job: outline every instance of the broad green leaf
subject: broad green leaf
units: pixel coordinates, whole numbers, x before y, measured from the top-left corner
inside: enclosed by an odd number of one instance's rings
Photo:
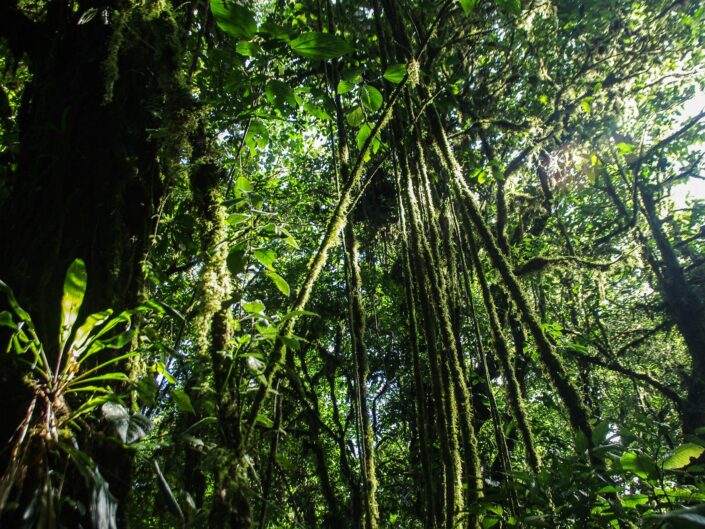
[[[271,102],[282,112],[286,112],[286,104],[296,109],[298,106],[298,102],[293,90],[284,82],[276,80],[273,80],[266,84],[265,92],[268,99]]]
[[[666,470],[673,470],[682,468],[686,466],[690,463],[691,458],[696,459],[700,457],[705,452],[705,448],[694,443],[686,443],[676,448],[675,452],[663,462],[663,468]]]
[[[245,7],[237,4],[232,0],[210,0],[210,5],[211,11],[220,29],[232,37],[250,39],[257,33],[257,25],[254,17],[251,11]]]
[[[81,259],[76,259],[69,267],[65,277],[61,307],[60,347],[62,351],[74,325],[85,294],[87,283],[87,275],[85,263]]]
[[[364,85],[361,89],[360,94],[360,99],[363,106],[367,109],[373,112],[378,110],[382,105],[383,101],[383,97],[379,90],[372,86],[368,85]]]
[[[109,319],[113,311],[109,308],[108,310],[93,314],[87,317],[85,322],[76,331],[72,347],[75,353],[81,353],[82,348],[86,345],[92,331]]]
[[[270,271],[266,271],[265,275],[270,278],[281,292],[286,296],[290,296],[290,288],[288,284],[281,276],[274,272]]]
[[[353,82],[348,81],[344,79],[341,79],[338,84],[336,90],[338,94],[343,94],[347,93],[351,91],[355,88],[356,84]]]
[[[639,505],[643,505],[649,502],[649,496],[642,494],[635,494],[631,495],[627,495],[622,498],[622,503],[624,507],[629,508],[635,508]]]
[[[346,113],[346,121],[350,126],[354,127],[358,127],[364,122],[365,118],[364,113],[361,107],[357,107],[350,112]]]
[[[268,223],[262,227],[257,231],[260,236],[271,238],[278,237],[279,235],[278,228],[276,224],[272,222],[273,223]]]
[[[358,132],[356,139],[357,146],[359,150],[363,150],[362,149],[365,143],[371,133],[371,129],[368,124],[364,124]]]
[[[277,257],[277,253],[272,250],[262,249],[258,249],[253,252],[254,257],[264,266],[271,271],[275,271],[273,264]]]
[[[406,74],[406,64],[396,64],[388,67],[385,71],[383,75],[384,79],[394,84],[399,84],[403,79]]]
[[[226,220],[227,223],[234,226],[235,225],[239,224],[249,219],[251,217],[247,214],[241,213],[234,213],[230,215],[229,215],[227,219]]]
[[[276,327],[257,324],[256,327],[262,338],[267,340],[273,342],[275,341],[278,334],[278,331]],[[248,363],[251,363],[253,357],[251,354],[248,358]]]
[[[231,249],[228,255],[226,260],[228,268],[232,275],[236,275],[244,272],[246,263],[245,260],[245,250],[240,248],[236,247]]]
[[[476,5],[477,4],[477,0],[459,0],[460,3],[462,8],[466,15],[470,15],[470,14]]]
[[[620,459],[620,464],[623,470],[627,470],[632,472],[642,479],[647,478],[656,468],[654,462],[649,458],[643,455],[632,452],[625,452]]]
[[[251,183],[246,177],[242,176],[241,176],[237,178],[236,183],[236,189],[241,190],[239,191],[249,192],[253,191],[253,187]]]
[[[243,56],[250,57],[255,57],[260,50],[260,46],[255,43],[247,41],[239,41],[236,46],[236,52]]]
[[[585,100],[584,99],[581,103],[581,107],[585,113],[591,113],[591,106],[589,101]]]
[[[171,390],[171,394],[175,405],[180,411],[194,414],[196,413],[191,400],[189,396],[185,391],[175,388]]]
[[[259,301],[247,302],[243,301],[242,306],[245,311],[251,313],[261,313],[265,308],[264,304]]]
[[[290,42],[290,46],[294,52],[306,58],[323,60],[336,58],[351,53],[354,48],[346,41],[342,38],[328,33],[310,32],[301,35]]]

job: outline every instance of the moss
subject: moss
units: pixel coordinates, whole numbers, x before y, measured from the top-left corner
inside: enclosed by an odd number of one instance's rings
[[[542,365],[552,384],[556,389],[565,407],[574,431],[583,433],[587,439],[591,439],[592,428],[589,423],[589,413],[577,389],[571,381],[560,359],[556,354],[541,325],[540,321],[532,308],[524,291],[496,240],[482,216],[477,199],[463,178],[462,170],[451,149],[436,110],[430,105],[428,115],[434,140],[434,146],[447,168],[451,186],[458,195],[458,204],[462,205],[462,214],[467,214],[467,228],[474,228],[488,253],[493,265],[500,275],[512,299],[521,313],[522,319],[534,338]]]
[[[500,323],[496,308],[480,261],[475,242],[470,232],[468,236],[469,248],[490,325],[490,332],[497,356],[499,357],[506,383],[510,406],[523,442],[529,466],[536,472],[540,469],[541,462],[536,450],[530,425],[526,414],[525,407],[511,357],[510,351]]]

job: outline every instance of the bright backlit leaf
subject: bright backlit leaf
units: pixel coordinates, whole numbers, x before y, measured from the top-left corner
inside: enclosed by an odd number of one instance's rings
[[[383,97],[379,90],[372,86],[368,85],[364,85],[361,89],[360,94],[360,99],[362,104],[364,108],[373,112],[378,110],[382,105],[383,101]]]
[[[705,451],[705,447],[692,443],[686,443],[676,448],[674,453],[664,461],[663,466],[664,470],[673,470],[682,468],[686,466],[691,462],[691,458],[696,459],[700,457]]]
[[[459,0],[460,3],[462,8],[466,15],[470,15],[470,14],[476,5],[477,4],[477,0]]]
[[[343,56],[352,52],[354,48],[347,41],[340,37],[327,33],[309,32],[301,35],[290,42],[290,46],[293,51],[299,55],[311,59],[327,60]]]
[[[245,7],[237,4],[231,0],[210,0],[211,11],[219,28],[232,37],[250,39],[257,33],[257,24],[251,11]]]
[[[397,84],[401,82],[406,74],[406,64],[396,64],[388,67],[385,71],[383,75],[384,79],[394,84]]]
[[[85,263],[79,259],[75,259],[69,267],[65,277],[61,307],[60,346],[61,350],[66,343],[77,318],[79,310],[82,304],[87,285],[87,273]]]
[[[286,296],[290,296],[290,288],[288,284],[281,276],[274,272],[270,271],[266,271],[265,275],[271,279],[279,290]]]
[[[258,249],[253,252],[254,257],[258,261],[269,270],[274,271],[273,264],[277,257],[277,253],[272,250],[262,249]]]

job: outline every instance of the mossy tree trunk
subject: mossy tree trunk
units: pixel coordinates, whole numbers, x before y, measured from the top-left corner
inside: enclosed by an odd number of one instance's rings
[[[56,351],[63,275],[73,259],[82,258],[88,266],[88,288],[82,309],[83,316],[109,307],[118,311],[137,304],[142,295],[143,266],[156,226],[155,214],[165,193],[165,171],[177,160],[176,149],[181,144],[190,106],[190,97],[179,82],[182,34],[167,4],[149,3],[135,7],[111,0],[101,4],[99,14],[81,25],[77,21],[94,3],[79,2],[71,8],[64,2],[49,2],[41,21],[32,21],[11,4],[0,7],[0,38],[5,38],[17,60],[23,60],[31,73],[18,110],[19,150],[16,168],[8,178],[9,197],[0,207],[0,224],[4,233],[0,242],[0,275],[15,291],[19,300],[33,317],[49,355]],[[91,451],[119,503],[118,518],[122,527],[131,474],[131,453],[105,442],[95,441]],[[4,384],[1,397],[6,409],[22,409],[21,393]],[[15,425],[11,419],[0,433],[4,444]],[[151,136],[153,130],[164,130],[167,142]]]

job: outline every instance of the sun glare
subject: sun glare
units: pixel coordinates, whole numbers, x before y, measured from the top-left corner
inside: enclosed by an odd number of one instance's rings
[[[677,209],[687,208],[689,201],[694,199],[705,200],[705,179],[691,177],[686,181],[672,187],[671,194],[671,198]],[[682,122],[705,110],[705,91],[701,90],[697,90],[694,96],[684,104],[681,114]],[[705,147],[702,143],[691,146],[693,150],[701,150]]]

